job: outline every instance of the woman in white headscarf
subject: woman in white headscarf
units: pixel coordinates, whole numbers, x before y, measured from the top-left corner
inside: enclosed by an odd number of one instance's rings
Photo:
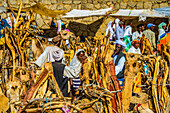
[[[167,24],[163,22],[161,23],[160,23],[158,27],[159,29],[158,41],[159,39],[160,41],[160,36],[165,33],[166,25]]]
[[[80,78],[80,74],[84,61],[87,57],[86,58],[84,50],[80,49],[78,49],[75,54],[72,60],[69,65],[70,66],[66,66],[64,72],[64,76],[68,77],[69,78],[74,78],[72,79],[73,81],[73,88],[74,92],[72,93],[76,92],[76,91],[79,87],[81,84]]]

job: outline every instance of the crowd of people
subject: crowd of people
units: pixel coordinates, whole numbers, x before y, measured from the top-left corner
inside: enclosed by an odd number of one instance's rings
[[[122,21],[117,18],[116,18],[114,22],[110,21],[108,24],[105,35],[106,38],[109,38],[110,41],[114,41],[115,46],[115,50],[112,56],[115,64],[115,73],[117,77],[120,82],[120,85],[123,86],[124,84],[124,74],[126,58],[124,53],[122,52],[124,51],[136,54],[141,54],[140,47],[140,38],[143,36],[148,39],[152,47],[154,53],[156,54],[157,49],[156,42],[157,42],[155,36],[154,29],[155,25],[151,23],[150,23],[146,25],[147,29],[145,29],[145,25],[140,23],[137,27],[137,31],[133,32],[132,26],[133,28],[133,26],[132,22],[130,22],[125,26],[123,21]],[[87,62],[86,61],[87,57],[85,52],[83,49],[79,49],[76,51],[74,56],[69,65],[65,65],[64,51],[60,46],[62,38],[60,37],[54,37],[52,40],[52,45],[47,47],[44,51],[34,63],[37,67],[42,67],[42,65],[46,62],[52,62],[53,69],[54,75],[55,77],[59,87],[65,97],[69,96],[68,95],[68,82],[69,80],[72,86],[73,86],[73,91],[72,89],[73,95],[74,95],[76,91],[79,87],[81,85],[80,74],[81,73],[83,64]],[[159,30],[158,41],[160,40],[161,35],[167,32],[169,32],[169,23],[167,26],[167,24],[163,22],[158,25]],[[63,33],[61,32],[64,31],[70,32],[66,27],[64,24],[59,21],[57,23],[59,27],[57,31],[59,35]],[[0,24],[0,30],[6,27],[6,26],[11,27],[7,22],[5,19],[1,19]],[[69,39],[67,39],[65,44],[69,46]],[[51,24],[51,26],[56,26],[52,19]],[[0,37],[3,37],[2,33],[1,35],[0,33]]]
[[[105,35],[107,39],[107,36],[108,38],[110,33],[110,41],[114,41],[115,46],[115,50],[112,56],[115,64],[115,73],[122,87],[124,84],[124,74],[126,58],[124,52],[122,51],[124,51],[136,54],[141,54],[140,45],[140,38],[143,36],[149,40],[153,50],[153,53],[157,51],[155,35],[154,30],[155,25],[151,23],[147,24],[147,29],[145,29],[145,25],[140,23],[137,27],[137,31],[133,32],[132,27],[132,22],[128,23],[125,27],[123,21],[121,21],[117,18],[114,23],[110,21],[107,27]],[[85,51],[81,49],[78,49],[74,56],[69,65],[65,65],[64,60],[64,52],[61,47],[60,49],[60,44],[61,38],[57,37],[56,37],[52,39],[53,46],[47,47],[45,50],[35,62],[35,64],[39,67],[41,67],[45,62],[47,58],[47,62],[52,62],[53,67],[54,75],[59,86],[64,96],[68,96],[68,82],[69,80],[73,87],[73,96],[76,91],[81,85],[80,74],[81,73],[83,64],[86,62],[87,57]],[[158,27],[159,27],[159,31],[158,40],[160,40],[160,37],[163,33],[168,32],[168,27],[166,23],[162,22]],[[61,25],[61,30],[59,33],[66,29],[65,24]],[[71,31],[66,30],[69,32]]]

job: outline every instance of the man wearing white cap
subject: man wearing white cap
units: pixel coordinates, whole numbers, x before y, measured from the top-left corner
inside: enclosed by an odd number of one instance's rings
[[[126,46],[124,42],[120,40],[116,40],[114,44],[116,44],[116,48],[115,49],[113,58],[115,65],[115,73],[119,81],[121,81],[120,85],[123,86],[124,84],[124,75],[125,65],[124,64],[126,60],[125,56],[126,55],[121,52],[126,48]]]
[[[155,25],[151,23],[150,22],[147,26],[148,29],[143,32],[143,34],[144,34],[146,38],[148,38],[152,46],[154,53],[156,51],[156,47],[155,38],[155,33],[153,31]]]

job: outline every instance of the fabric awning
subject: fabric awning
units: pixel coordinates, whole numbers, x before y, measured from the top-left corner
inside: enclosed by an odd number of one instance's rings
[[[154,10],[146,9],[132,9],[134,10],[128,9],[119,9],[119,11],[114,14],[109,14],[112,16],[122,16],[137,17],[141,16],[150,17],[156,17],[161,18],[162,17],[166,17],[165,14],[160,13]]]
[[[107,9],[93,10],[82,10],[74,9],[71,11],[67,13],[66,14],[66,15],[61,18],[75,18],[82,17],[97,16],[102,16],[107,14],[105,13],[109,11],[113,8],[107,8]]]
[[[168,17],[170,17],[170,7],[162,7],[164,8],[160,8],[154,9],[154,10],[160,13],[164,14]]]

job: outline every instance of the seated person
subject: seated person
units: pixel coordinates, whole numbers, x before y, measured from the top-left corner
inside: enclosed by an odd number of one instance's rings
[[[141,54],[140,47],[139,49],[140,45],[140,41],[138,39],[134,39],[132,42],[132,46],[128,51],[128,52],[136,54]]]

